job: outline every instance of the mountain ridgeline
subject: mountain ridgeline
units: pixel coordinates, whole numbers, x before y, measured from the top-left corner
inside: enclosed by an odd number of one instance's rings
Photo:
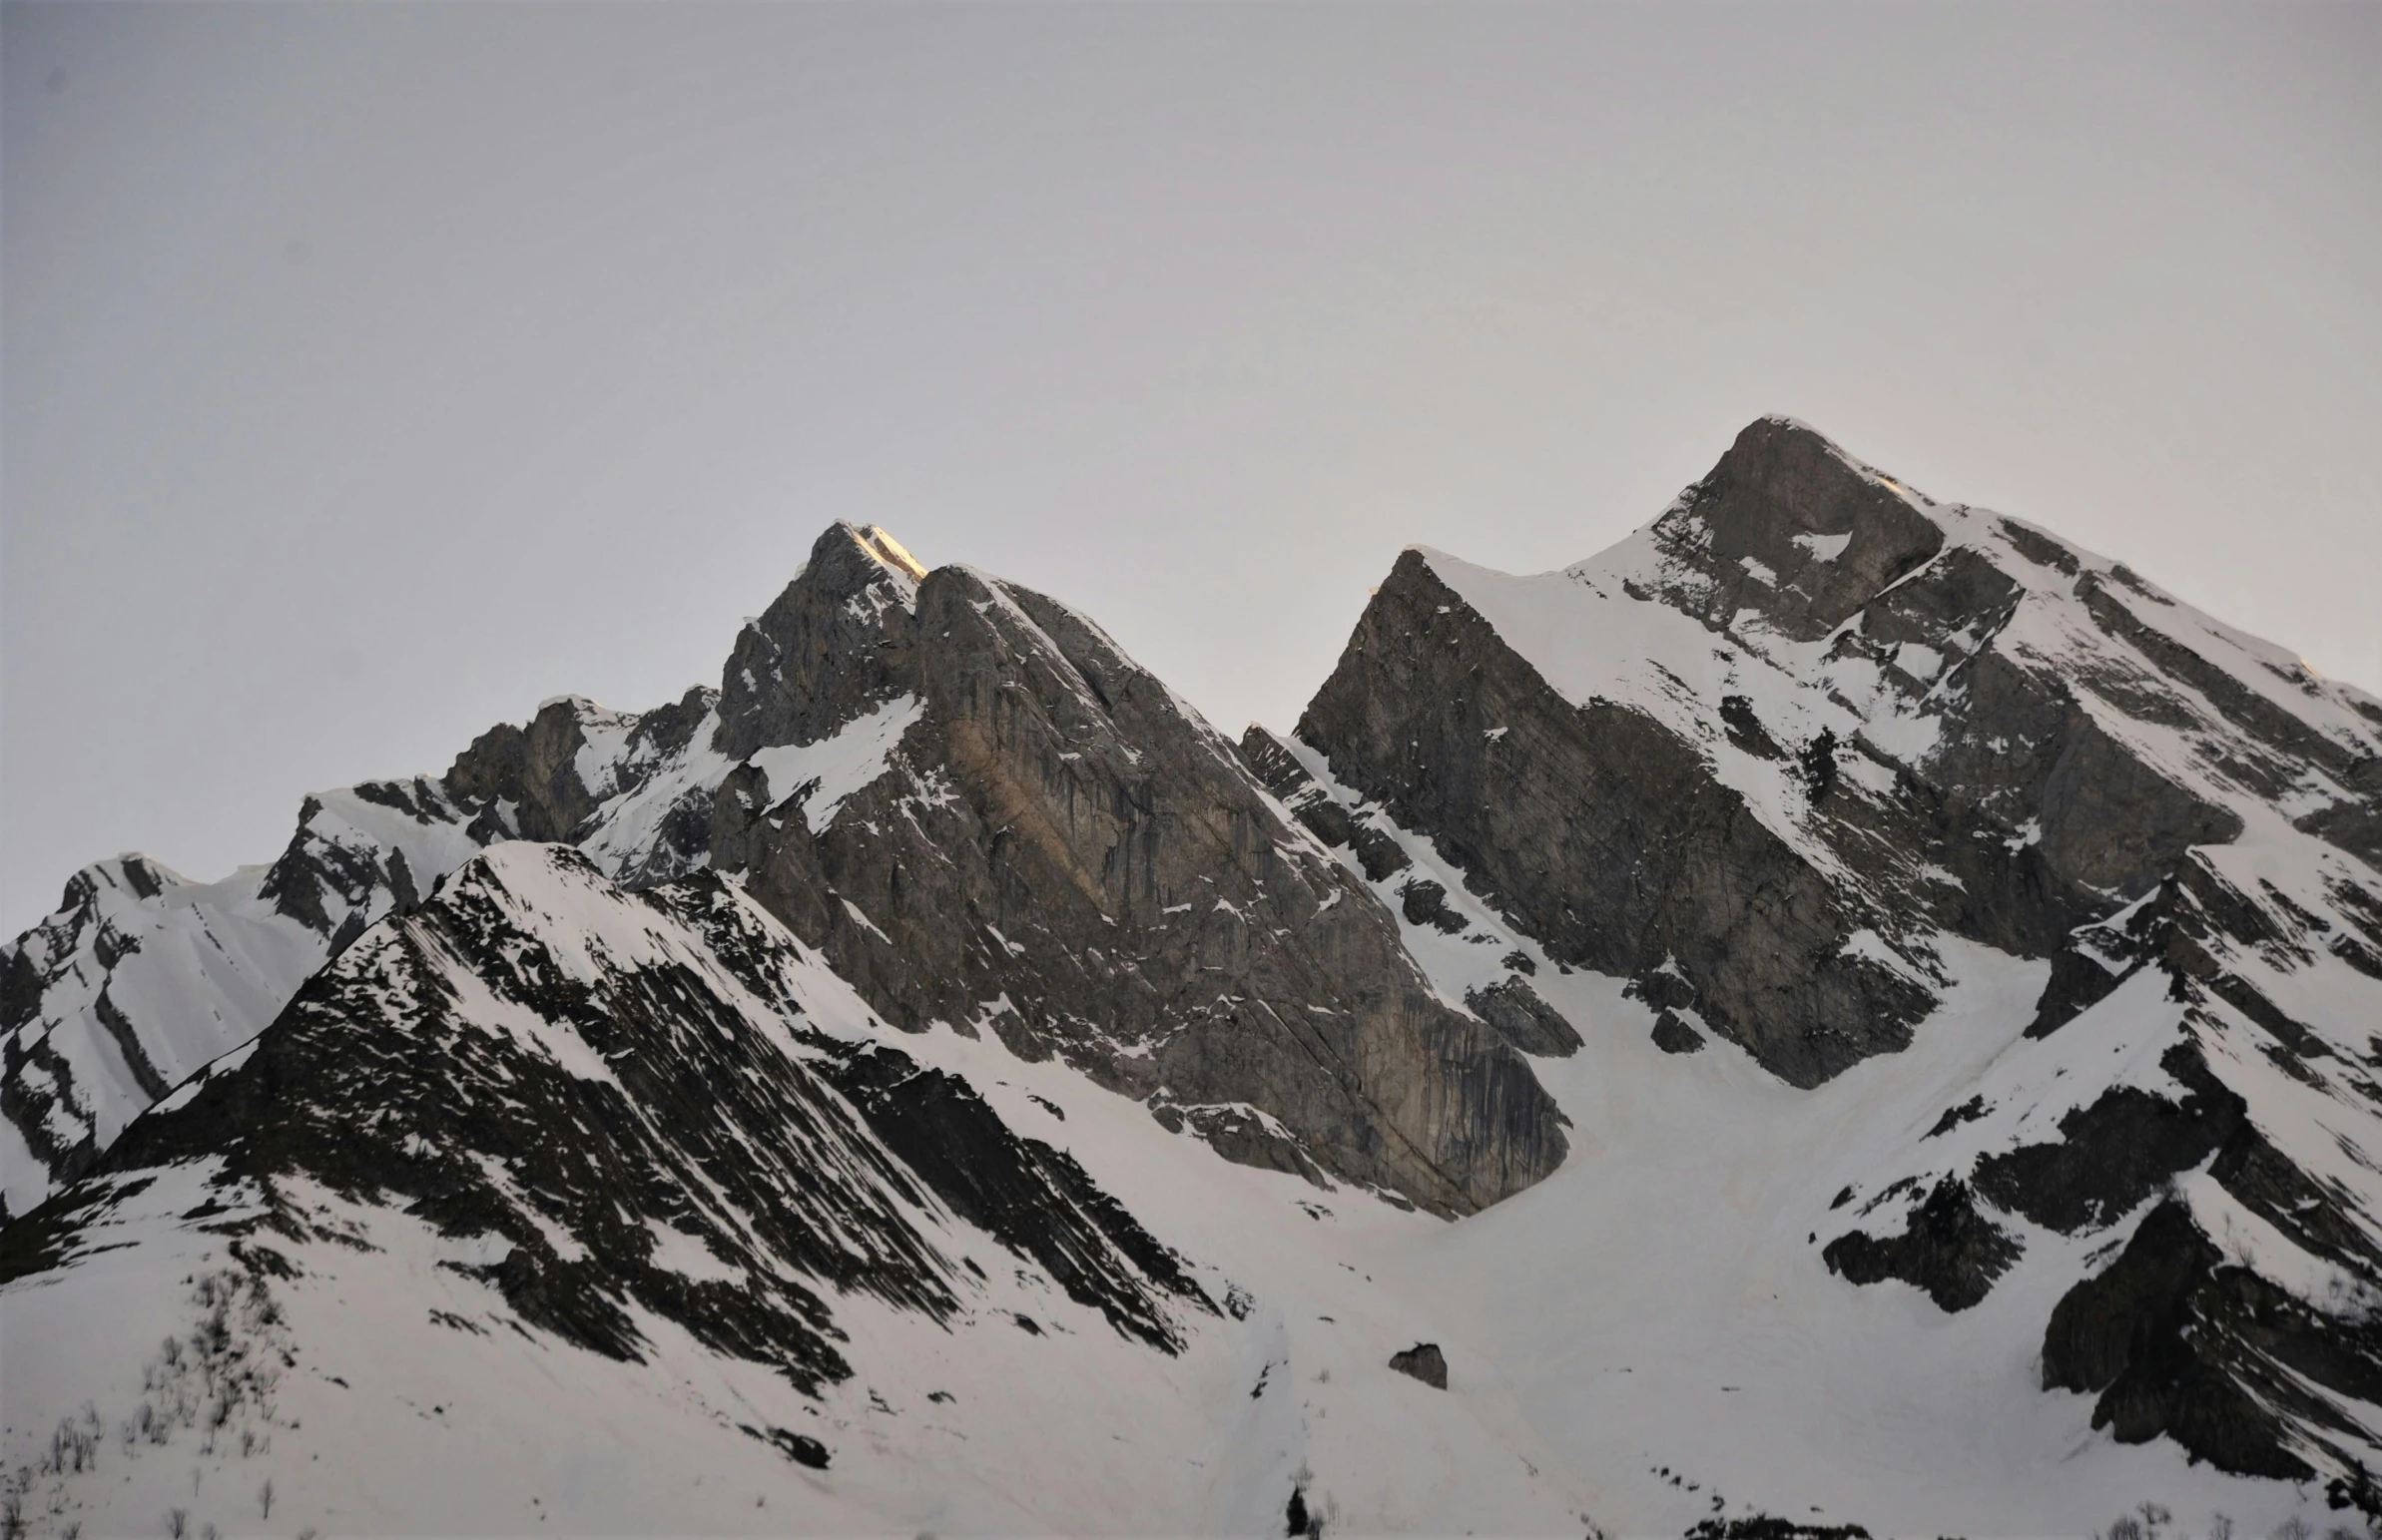
[[[278,859],[204,884],[129,854],[77,873],[56,913],[0,952],[0,1278],[18,1301],[71,1299],[103,1251],[173,1260],[222,1236],[260,1288],[427,1242],[439,1289],[479,1289],[504,1327],[615,1364],[760,1364],[808,1406],[805,1433],[745,1410],[712,1419],[809,1473],[821,1524],[942,1522],[845,1471],[939,1448],[835,1416],[892,1416],[889,1362],[1077,1352],[1075,1319],[1119,1344],[1105,1368],[1186,1406],[1258,1363],[1214,1408],[1221,1462],[1306,1512],[1331,1449],[1310,1389],[1294,1435],[1267,1397],[1294,1335],[1377,1307],[1201,1255],[1193,1215],[1245,1203],[1290,1204],[1324,1256],[1353,1201],[1452,1236],[1508,1199],[1557,1235],[1579,1186],[1646,1180],[1605,1088],[1781,1119],[1835,1097],[1846,1161],[1783,1142],[1763,1161],[1783,1269],[1855,1307],[1907,1290],[1923,1313],[1891,1328],[1981,1343],[1978,1373],[2023,1372],[2047,1428],[2071,1405],[2098,1447],[2161,1446],[2248,1482],[2332,1482],[2341,1501],[2374,1504],[2382,1435],[2382,705],[2030,524],[1923,496],[1788,418],[1757,421],[1662,516],[1598,558],[1519,578],[1419,548],[1400,554],[1294,731],[1225,739],[1076,609],[966,566],[925,569],[883,530],[838,524],[734,646],[718,686],[635,716],[566,697],[476,739],[444,772],[308,796]],[[1382,1306],[1383,1331],[1451,1348],[1409,1422],[1518,1453],[1512,1416],[1459,1398],[1487,1373],[1448,1323]],[[1521,1527],[1578,1511],[1545,1464],[1606,1490],[1596,1439],[1535,1412]],[[1550,1343],[1604,1308],[1587,1275],[1547,1283]],[[1332,1289],[1401,1289],[1384,1252],[1323,1268]],[[1002,1497],[976,1513],[1074,1528],[1108,1521]],[[1677,1192],[1681,1225],[1754,1227],[1706,1192]],[[1445,1500],[1483,1501],[1470,1458],[1447,1464]],[[1380,1495],[1372,1524],[1454,1512]],[[133,1220],[189,1181],[206,1201]],[[1228,1522],[1186,1496],[1165,1525]]]

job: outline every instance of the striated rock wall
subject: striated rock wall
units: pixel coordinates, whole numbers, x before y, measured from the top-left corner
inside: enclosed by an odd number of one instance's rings
[[[722,864],[744,868],[754,895],[833,960],[893,1022],[914,1031],[938,1020],[994,1032],[1021,1055],[1060,1054],[1099,1080],[1203,1131],[1234,1158],[1378,1185],[1439,1213],[1466,1213],[1539,1180],[1563,1158],[1559,1113],[1501,1035],[1435,998],[1378,902],[1290,823],[1221,738],[1091,624],[1056,602],[964,568],[936,569],[909,593],[895,572],[841,568],[819,557],[773,611],[790,630],[818,629],[808,611],[893,615],[914,646],[875,650],[912,663],[843,709],[905,692],[923,703],[886,774],[851,797],[821,830],[785,806],[796,787],[767,786],[721,825]],[[1237,1104],[1265,1113],[1291,1141],[1261,1133],[1263,1121],[1201,1114]]]

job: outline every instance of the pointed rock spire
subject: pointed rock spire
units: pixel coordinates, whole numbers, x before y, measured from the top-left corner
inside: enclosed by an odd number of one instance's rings
[[[892,536],[879,527],[839,522],[821,534],[804,568],[763,615],[742,630],[723,674],[716,749],[738,760],[765,746],[814,743],[861,714],[899,694],[907,677],[917,586],[926,569]]]
[[[1725,625],[1738,610],[1755,609],[1780,631],[1803,641],[1824,636],[1884,589],[1935,555],[1944,543],[1943,532],[1902,485],[1856,460],[1807,424],[1773,415],[1748,425],[1705,477],[1688,490],[1658,528],[1668,548],[1703,571],[1711,584],[1697,608],[1710,623]]]

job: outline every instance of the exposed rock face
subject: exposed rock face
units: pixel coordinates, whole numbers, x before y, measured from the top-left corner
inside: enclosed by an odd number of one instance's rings
[[[836,525],[816,544],[804,571],[760,618],[741,631],[724,673],[715,748],[734,761],[769,745],[816,743],[850,721],[901,693],[911,675],[915,629],[912,620],[917,583],[926,572],[897,542],[880,528]]]
[[[764,622],[791,636],[829,630],[811,611],[879,617],[897,635],[888,647],[849,640],[889,669],[847,695],[829,735],[890,699],[916,703],[885,774],[857,791],[822,825],[785,808],[797,785],[750,788],[751,808],[722,809],[722,865],[743,865],[755,896],[836,963],[893,1023],[914,1030],[937,1020],[990,1029],[1025,1056],[1060,1054],[1107,1085],[1185,1117],[1230,1155],[1296,1170],[1307,1160],[1342,1178],[1383,1186],[1438,1212],[1464,1213],[1532,1183],[1559,1163],[1565,1145],[1552,1104],[1499,1033],[1438,1002],[1373,896],[1282,816],[1227,744],[1087,621],[1053,601],[964,568],[937,569],[912,587],[906,570],[878,563],[874,576],[821,553]],[[1274,1119],[1277,1135],[1252,1141],[1249,1120],[1202,1113],[1244,1103]],[[780,682],[784,711],[815,723],[836,716]],[[1285,1132],[1306,1154],[1278,1148]]]
[[[1676,960],[1706,1018],[1791,1082],[1813,1085],[1872,1053],[1900,1046],[1934,997],[1908,977],[1845,947],[1867,914],[1746,806],[1743,794],[1706,772],[1696,746],[1640,712],[1603,702],[1572,708],[1416,551],[1406,552],[1369,605],[1339,666],[1302,717],[1298,736],[1329,756],[1335,774],[1379,800],[1401,824],[1427,832],[1471,873],[1474,885],[1564,962],[1630,975]]]
[[[1673,515],[1662,535],[1679,549],[1700,548],[1700,557],[1654,579],[1651,591],[1719,631],[1731,625],[1740,609],[1756,609],[1785,636],[1805,642],[1820,640],[1942,549],[1944,533],[1883,478],[1850,474],[1843,454],[1816,433],[1785,419],[1767,418],[1751,424],[1693,492],[1691,517]]]
[[[1300,725],[1299,737],[1329,757],[1334,773],[1461,860],[1479,891],[1565,961],[1631,976],[1674,962],[1705,1019],[1791,1082],[1810,1085],[1895,1046],[1936,998],[1931,928],[2041,955],[2119,897],[2141,895],[2192,845],[2236,837],[2241,815],[2117,737],[2109,710],[2171,722],[2188,709],[2158,666],[2189,650],[2095,647],[2053,658],[2020,616],[2031,568],[2062,561],[2079,574],[2057,617],[2115,641],[2145,630],[2106,578],[2045,535],[1962,511],[1957,544],[1937,509],[1795,423],[1761,421],[1660,520],[1606,558],[1543,579],[1511,580],[1417,550],[1401,556]],[[2212,726],[2263,735],[2233,752],[2244,763],[2306,738],[2325,742],[2344,774],[2359,753],[2258,698]],[[1621,627],[1608,681],[1593,654],[1567,659],[1568,639],[1592,647],[1600,627]]]
[[[576,696],[546,702],[525,729],[502,724],[483,735],[455,760],[439,786],[458,806],[474,809],[475,832],[483,843],[504,838],[578,842],[591,832],[590,825],[606,802],[643,784],[656,770],[679,759],[706,723],[716,695],[698,686],[677,703],[642,714],[614,713]]]

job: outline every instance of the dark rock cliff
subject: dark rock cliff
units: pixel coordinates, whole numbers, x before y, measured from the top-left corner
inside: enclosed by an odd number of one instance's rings
[[[823,737],[897,693],[920,703],[887,773],[850,797],[821,830],[787,800],[799,787],[730,782],[717,823],[721,865],[747,870],[753,894],[835,962],[893,1023],[915,1031],[937,1020],[992,1031],[1028,1057],[1058,1054],[1104,1083],[1205,1131],[1216,1124],[1200,1110],[1246,1104],[1276,1119],[1295,1146],[1241,1118],[1218,1147],[1238,1158],[1379,1185],[1440,1213],[1466,1213],[1537,1181],[1562,1159],[1560,1115],[1501,1035],[1435,999],[1378,902],[1280,815],[1226,742],[1087,621],[1053,601],[964,568],[940,568],[914,584],[899,567],[849,564],[829,548],[858,545],[854,531],[836,530],[764,622],[790,635],[824,635],[844,617],[867,615],[890,634],[839,641],[884,665],[856,690],[849,675],[816,672],[841,704],[830,710],[797,679],[770,679],[760,688]]]
[[[1561,961],[1629,977],[1676,960],[1701,1014],[1793,1084],[1815,1085],[1869,1054],[1898,1047],[1933,997],[1904,978],[1844,949],[1862,918],[1819,871],[1753,814],[1740,794],[1709,775],[1696,747],[1642,714],[1610,703],[1571,706],[1411,550],[1372,599],[1338,666],[1300,720],[1298,737],[1323,752],[1342,780],[1381,802],[1401,824],[1428,834],[1470,873],[1472,885]]]

